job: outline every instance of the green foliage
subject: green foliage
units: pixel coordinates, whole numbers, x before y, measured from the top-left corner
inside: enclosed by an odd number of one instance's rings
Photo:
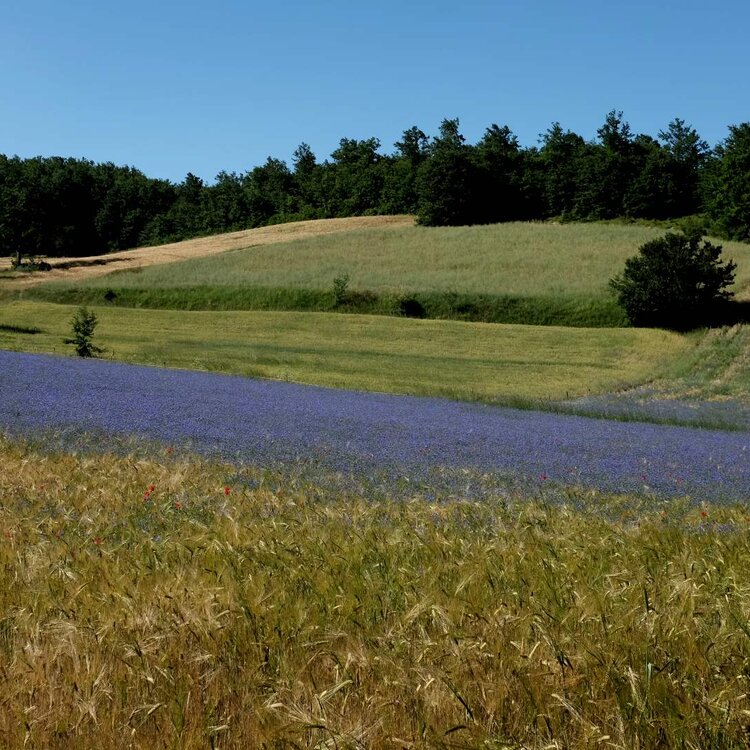
[[[94,332],[98,322],[96,314],[83,305],[76,312],[71,321],[71,326],[73,335],[72,338],[65,339],[65,343],[75,345],[76,353],[79,357],[92,357],[104,350],[94,345],[92,340]]]
[[[333,280],[333,293],[335,306],[342,306],[347,302],[348,296],[349,274],[343,274],[335,277]]]
[[[421,224],[435,226],[477,224],[556,217],[590,219],[622,217],[673,218],[706,210],[724,235],[750,240],[750,177],[750,123],[730,127],[730,135],[709,160],[708,146],[693,128],[677,117],[656,138],[632,132],[621,111],[611,110],[591,143],[555,123],[541,138],[541,147],[522,148],[508,126],[491,125],[477,144],[467,144],[456,119],[443,119],[438,135],[431,139],[416,125],[405,131],[391,153],[380,153],[380,140],[342,138],[329,159],[319,162],[305,142],[294,153],[292,170],[283,160],[269,157],[266,162],[241,174],[221,171],[211,183],[189,172],[181,183],[150,179],[134,168],[57,157],[25,159],[0,155],[0,253],[81,256],[300,219],[366,215],[417,213]]]
[[[568,130],[564,131],[559,123],[555,121],[541,138],[542,145],[537,156],[543,175],[542,179],[545,204],[541,211],[543,216],[566,217],[574,216],[579,172],[586,150],[585,142],[582,137]]]
[[[697,326],[711,323],[719,308],[732,294],[726,290],[734,281],[736,265],[733,261],[721,262],[721,247],[702,239],[699,234],[680,234],[668,233],[664,237],[650,241],[640,247],[639,254],[628,259],[623,273],[611,280],[610,284],[630,321],[635,326],[668,328],[678,330],[688,330]]]
[[[710,151],[707,142],[700,137],[696,130],[679,118],[675,118],[668,126],[667,131],[659,131],[659,139],[663,142],[666,155],[666,162],[664,166],[667,186],[668,216],[686,216],[697,212],[701,209],[700,186],[701,176],[708,159]]]
[[[446,120],[441,123],[440,135],[433,143],[429,159],[423,163],[418,172],[418,223],[425,226],[450,226],[465,225],[477,223],[477,203],[479,182],[477,168],[471,157],[471,151],[458,129],[459,123],[458,119]]]
[[[69,305],[99,305],[105,302],[110,306],[156,310],[211,311],[249,311],[253,310],[323,312],[335,308],[345,307],[346,312],[367,315],[391,315],[434,319],[553,326],[612,328],[627,325],[627,319],[621,307],[610,297],[581,294],[560,296],[523,294],[517,295],[443,291],[422,291],[400,296],[396,292],[346,289],[339,302],[335,302],[335,290],[253,287],[226,287],[218,286],[162,288],[154,289],[125,287],[110,290],[115,296],[110,299],[98,288],[44,285],[30,290],[25,296],[36,300]]]
[[[728,238],[750,242],[750,121],[736,126],[729,126],[730,134],[726,141],[716,149],[717,158],[708,170],[704,186],[706,210],[720,232]]]

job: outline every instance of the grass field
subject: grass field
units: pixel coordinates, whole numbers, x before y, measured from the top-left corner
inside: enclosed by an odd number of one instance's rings
[[[404,315],[403,298],[415,300],[411,314],[426,317],[496,322],[609,327],[625,325],[626,319],[607,287],[609,279],[622,270],[625,259],[634,254],[642,243],[663,233],[659,228],[617,224],[549,224],[513,223],[493,226],[446,228],[429,228],[397,225],[308,237],[291,242],[248,248],[186,261],[100,276],[73,284],[58,282],[43,285],[30,292],[38,299],[75,304],[98,304],[109,289],[112,303],[121,306],[181,309],[274,309],[322,311],[334,308],[333,279],[348,276],[350,295],[342,308],[350,312]],[[737,289],[741,291],[750,281],[750,246],[728,242],[724,251],[738,261]]]
[[[176,451],[143,448],[124,455],[56,454],[0,439],[0,576],[0,735],[8,748],[269,748],[617,748],[747,748],[750,659],[750,541],[747,508],[548,489],[534,495],[505,493],[428,502],[417,494],[402,502],[343,490],[336,482],[205,463]]]
[[[94,341],[119,360],[156,365],[251,375],[328,386],[421,395],[434,395],[502,403],[563,398],[615,389],[647,381],[665,372],[694,346],[691,339],[664,331],[636,329],[584,329],[501,325],[320,313],[184,312],[95,307],[100,320]],[[72,354],[72,347],[65,345],[75,307],[25,301],[0,305],[0,348],[16,350]]]
[[[746,325],[738,325],[709,331],[698,340],[698,345],[683,357],[675,361],[669,376],[663,384],[664,389],[674,397],[709,399],[725,399],[730,398],[747,402],[750,398],[750,328]]]
[[[126,271],[85,282],[85,286],[152,289],[236,286],[328,290],[334,278],[347,273],[352,290],[384,292],[451,292],[521,296],[596,296],[608,294],[607,281],[622,270],[625,258],[635,254],[641,243],[662,235],[662,230],[638,225],[509,223],[487,226],[437,228],[405,227],[357,230],[325,236],[315,236],[291,242],[233,251],[173,264],[149,267],[135,274]],[[724,243],[726,253],[740,261],[739,284],[750,280],[750,246],[739,243]]]

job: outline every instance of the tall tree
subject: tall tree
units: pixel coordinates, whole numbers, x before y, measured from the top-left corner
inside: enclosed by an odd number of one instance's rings
[[[309,144],[302,142],[294,152],[292,160],[293,166],[293,175],[296,186],[297,202],[296,213],[307,218],[323,218],[324,216],[321,181],[322,177],[322,170]]]
[[[522,155],[517,138],[507,125],[502,127],[494,124],[487,128],[482,138],[475,148],[474,152],[481,184],[476,195],[481,201],[478,211],[482,221],[490,223],[522,218],[526,218],[526,196],[524,196]]]
[[[13,256],[16,264],[20,265],[23,255],[31,252],[34,244],[29,186],[23,175],[21,160],[17,157],[11,159],[0,154],[0,247],[3,253]]]
[[[706,173],[706,178],[703,184],[705,206],[708,214],[722,234],[729,238],[750,241],[750,121],[736,125],[729,126],[729,136],[715,150],[715,157]]]
[[[539,151],[539,159],[542,169],[542,180],[545,204],[544,212],[545,216],[560,216],[566,218],[574,216],[581,161],[585,152],[585,142],[583,138],[569,130],[564,131],[559,122],[554,122],[541,138],[541,147]]]
[[[576,212],[578,216],[586,218],[613,218],[623,214],[625,191],[633,176],[632,149],[632,135],[629,124],[623,120],[623,112],[612,110],[607,114],[604,124],[597,130],[598,142],[587,149],[585,157],[581,162],[581,168],[579,176],[579,188],[576,204]]]
[[[264,165],[252,169],[248,176],[247,183],[249,211],[248,225],[253,226],[258,226],[267,222],[273,218],[280,218],[293,213],[295,208],[293,196],[294,188],[294,178],[286,163],[278,159],[268,157]]]
[[[646,135],[638,135],[632,140],[628,155],[628,170],[629,178],[624,190],[622,209],[621,213],[629,217],[662,219],[672,217],[671,208],[673,201],[672,188],[668,173],[668,154],[655,139]]]
[[[381,204],[380,208],[383,213],[416,213],[418,205],[417,178],[419,167],[428,157],[430,144],[428,136],[418,127],[414,126],[404,131],[401,141],[395,143],[396,153],[387,161],[384,176]]]
[[[226,231],[242,229],[246,227],[250,211],[249,198],[245,186],[245,181],[243,177],[234,172],[230,173],[222,171],[217,176],[213,185],[207,189],[207,224],[211,231]]]
[[[665,165],[669,206],[668,211],[670,216],[682,216],[695,213],[700,210],[701,204],[700,185],[701,173],[707,162],[710,152],[707,142],[700,137],[696,130],[679,118],[675,118],[668,124],[667,129],[659,132],[659,140],[662,142],[668,158]]]
[[[434,226],[459,225],[476,223],[478,219],[477,208],[478,170],[472,156],[470,147],[466,146],[464,137],[460,133],[458,119],[446,119],[441,123],[439,135],[431,145],[429,158],[421,165],[418,175],[418,222],[423,225]]]
[[[342,138],[337,149],[332,152],[333,162],[326,171],[327,180],[326,185],[333,215],[342,216],[359,215],[376,212],[380,204],[383,181],[383,171],[381,167],[382,156],[378,153],[381,143],[376,137],[361,140]]]

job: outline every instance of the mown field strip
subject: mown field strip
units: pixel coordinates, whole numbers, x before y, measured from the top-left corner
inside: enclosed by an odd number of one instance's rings
[[[453,321],[417,320],[362,315],[280,312],[194,312],[94,307],[100,321],[94,338],[108,357],[129,362],[248,375],[334,387],[507,403],[511,400],[557,399],[610,391],[651,380],[695,345],[689,339],[669,332],[640,329],[585,329],[468,323]],[[62,342],[69,333],[74,307],[25,301],[0,305],[0,348],[63,354],[73,350]],[[37,327],[43,332],[32,335],[14,331],[13,327]]]
[[[430,399],[341,391],[212,374],[142,367],[92,360],[0,352],[0,426],[13,433],[30,436],[48,430],[141,436],[172,444],[190,444],[195,450],[259,466],[299,461],[346,474],[403,476],[420,487],[457,479],[459,488],[467,481],[454,473],[467,470],[512,477],[528,482],[550,481],[612,491],[642,491],[710,499],[743,499],[750,496],[750,434],[607,421]]]

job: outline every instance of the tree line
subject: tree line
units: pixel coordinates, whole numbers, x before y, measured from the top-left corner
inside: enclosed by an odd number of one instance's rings
[[[728,137],[712,150],[695,129],[677,117],[655,136],[634,134],[620,111],[609,112],[595,139],[588,140],[554,122],[541,137],[537,146],[523,148],[508,126],[491,125],[476,144],[467,144],[456,119],[446,119],[432,138],[417,127],[406,129],[390,154],[382,154],[380,140],[343,138],[328,159],[320,161],[305,142],[295,150],[291,165],[274,157],[244,173],[221,172],[210,185],[190,172],[180,184],[148,177],[135,168],[62,157],[22,159],[0,155],[0,251],[11,253],[80,256],[299,219],[405,213],[416,214],[420,224],[431,226],[493,223],[512,220],[585,220],[618,218],[672,219],[702,213],[713,232],[729,239],[750,240],[750,123],[730,126]]]

